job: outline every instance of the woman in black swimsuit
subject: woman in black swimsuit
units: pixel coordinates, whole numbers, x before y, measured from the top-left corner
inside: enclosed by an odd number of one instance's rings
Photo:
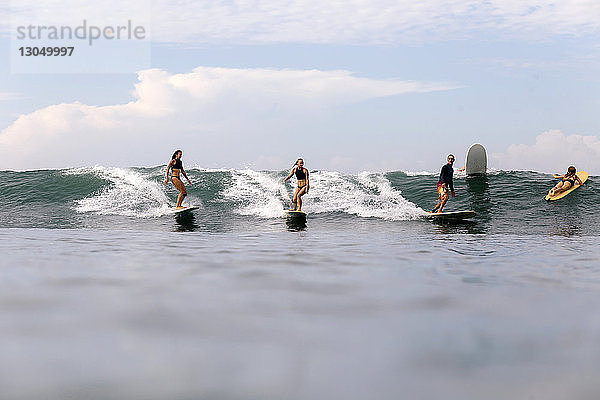
[[[304,162],[302,158],[298,158],[296,162],[294,167],[290,173],[283,181],[285,183],[289,179],[295,174],[297,179],[297,187],[292,200],[293,207],[293,211],[301,211],[302,203],[301,197],[308,192],[310,187],[309,180],[309,172],[304,166]]]
[[[178,196],[176,205],[176,209],[180,209],[183,208],[182,203],[187,194],[187,191],[183,182],[180,177],[181,172],[187,180],[190,185],[192,184],[183,168],[181,159],[182,157],[182,150],[176,150],[172,157],[172,159],[168,165],[166,172],[166,178],[164,182],[165,185],[168,184],[169,178],[169,170],[173,170],[172,171],[171,181],[180,192],[179,196]]]
[[[554,196],[569,189],[574,186],[577,181],[579,185],[583,185],[583,183],[580,179],[576,174],[576,169],[574,166],[570,166],[568,169],[566,174],[562,175],[552,175],[557,179],[563,179],[556,186],[549,191],[549,196]]]

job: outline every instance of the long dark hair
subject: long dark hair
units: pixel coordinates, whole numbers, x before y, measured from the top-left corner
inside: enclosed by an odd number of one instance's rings
[[[576,168],[573,166],[569,166],[567,171],[569,175],[575,175],[576,173]]]
[[[293,166],[294,167],[298,166],[299,161],[305,161],[301,158],[298,158]]]
[[[172,156],[172,159],[175,159],[178,153],[182,153],[182,150],[176,150]]]

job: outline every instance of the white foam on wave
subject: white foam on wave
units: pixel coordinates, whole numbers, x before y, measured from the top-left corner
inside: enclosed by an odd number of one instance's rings
[[[319,171],[310,173],[311,187],[309,193],[303,197],[304,202],[303,209],[311,213],[320,213],[339,212],[356,215],[362,217],[371,217],[392,220],[405,220],[416,219],[424,215],[425,211],[407,200],[402,196],[400,191],[394,189],[384,174],[364,172],[356,176],[352,175],[345,175],[338,172]],[[238,213],[244,215],[252,215],[267,218],[273,218],[283,216],[283,206],[287,206],[293,193],[294,187],[283,185],[281,173],[275,172],[259,172],[247,169],[239,171],[231,171],[233,181],[231,186],[223,191],[223,195],[225,199],[233,201],[239,204]]]
[[[232,186],[226,189],[222,193],[225,199],[233,201],[238,204],[239,208],[235,211],[242,215],[252,215],[267,218],[275,218],[283,215],[283,207],[287,198],[289,197],[285,187],[282,181],[275,171],[270,173],[254,171],[249,169],[243,170],[230,170],[232,177]]]
[[[321,213],[340,212],[368,218],[379,218],[389,220],[405,220],[416,219],[424,215],[425,211],[404,198],[399,190],[394,189],[383,173],[364,172],[357,175],[348,175],[337,172],[323,171],[315,171],[310,174],[311,186],[309,194],[303,197],[304,201],[303,209],[311,213]],[[173,200],[167,196],[167,187],[162,184],[162,176],[158,180],[155,173],[150,172],[146,174],[131,169],[96,166],[89,168],[80,168],[64,171],[65,174],[74,175],[93,174],[111,183],[98,192],[85,198],[76,200],[74,209],[78,212],[139,217],[156,217],[170,213]],[[235,212],[242,215],[250,215],[265,218],[276,218],[284,215],[283,209],[289,207],[295,184],[282,184],[283,173],[276,171],[261,172],[248,169],[242,170],[227,170],[231,175],[232,183],[221,193],[223,202],[235,202]],[[200,204],[200,199],[187,198],[186,203]]]
[[[390,182],[383,173],[362,172],[356,176],[343,175],[338,172],[329,172],[321,171],[311,175],[311,188],[309,196],[306,200],[312,212],[342,212],[363,217],[372,217],[390,220],[405,220],[416,219],[424,215],[425,211],[404,198],[399,191],[393,188]]]
[[[459,170],[455,168],[454,170],[453,177],[456,178],[465,178],[467,176],[466,171],[459,171]]]
[[[89,168],[78,168],[65,171],[66,175],[77,175],[92,174],[109,181],[110,185],[98,192],[88,197],[75,201],[75,211],[82,213],[95,213],[101,215],[117,215],[139,217],[156,217],[170,213],[172,200],[167,197],[165,187],[162,183],[133,170],[122,168],[96,166]]]

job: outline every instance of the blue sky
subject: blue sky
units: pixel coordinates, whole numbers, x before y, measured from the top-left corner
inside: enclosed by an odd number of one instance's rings
[[[285,169],[301,154],[310,168],[356,172],[363,170],[438,170],[448,152],[456,153],[460,164],[469,145],[477,141],[487,147],[492,168],[561,171],[571,162],[593,173],[600,170],[600,38],[600,6],[575,0],[547,2],[531,1],[472,1],[378,2],[354,1],[321,6],[315,1],[297,0],[286,3],[241,1],[219,2],[183,2],[154,1],[149,20],[151,60],[146,67],[119,74],[72,73],[26,74],[11,71],[13,26],[1,24],[0,50],[6,59],[0,66],[0,169],[54,168],[100,164],[122,166],[163,164],[175,148],[183,148],[186,162],[204,167]],[[35,14],[43,23],[63,23],[60,10],[67,2],[23,2],[17,7],[0,9],[0,17]],[[97,15],[96,21],[114,21],[136,15],[135,9],[118,17],[85,8],[78,16]],[[110,42],[107,48],[93,48],[108,63],[119,64],[123,60],[111,53]]]

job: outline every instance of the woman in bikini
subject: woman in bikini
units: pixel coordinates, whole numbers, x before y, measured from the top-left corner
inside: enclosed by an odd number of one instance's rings
[[[576,169],[574,166],[570,166],[568,169],[566,174],[562,175],[552,175],[557,179],[563,179],[556,186],[549,191],[549,196],[554,196],[560,193],[568,190],[575,185],[576,182],[578,182],[580,186],[584,184],[576,174]]]
[[[171,161],[168,165],[166,172],[166,178],[164,182],[165,185],[168,184],[169,178],[169,170],[172,170],[171,181],[180,192],[179,196],[178,196],[176,205],[176,209],[180,209],[183,208],[182,203],[187,194],[186,188],[183,182],[180,177],[180,173],[184,176],[190,185],[192,184],[183,168],[182,161],[181,162],[182,154],[182,150],[176,150],[172,157]]]
[[[301,211],[302,205],[302,201],[301,197],[308,192],[310,187],[309,180],[309,172],[304,166],[304,162],[302,158],[298,158],[293,168],[290,173],[283,181],[285,183],[289,179],[295,174],[297,179],[297,187],[294,194],[292,201],[293,207],[293,211]]]

